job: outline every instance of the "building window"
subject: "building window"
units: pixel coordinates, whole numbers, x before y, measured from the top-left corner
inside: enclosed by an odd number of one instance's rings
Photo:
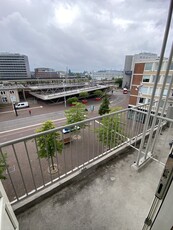
[[[152,95],[153,91],[153,87],[150,87],[148,93],[150,95]],[[155,92],[155,95],[158,96],[159,94],[159,89],[157,88]]]
[[[162,99],[160,102],[160,107],[163,107],[164,103],[164,101]]]
[[[153,87],[150,87],[149,90],[149,94],[151,95],[153,91]]]
[[[152,77],[152,82],[155,82],[156,76],[154,74]]]
[[[5,95],[5,91],[1,91],[2,96],[4,93]]]
[[[171,83],[171,80],[172,76],[167,76],[167,80],[166,83]]]
[[[144,70],[151,71],[152,69],[152,67],[153,63],[145,63],[145,67]]]
[[[149,82],[150,80],[150,76],[148,76],[144,75],[143,78],[143,82]]]
[[[2,103],[7,103],[8,102],[7,97],[2,97]]]
[[[158,63],[154,63],[154,70],[157,71],[158,67]]]
[[[163,93],[163,96],[166,96],[168,92],[168,89],[165,89]]]
[[[170,66],[170,70],[173,70],[173,61]]]
[[[145,94],[147,94],[148,90],[148,87],[144,87],[142,86],[140,90],[140,93]]]
[[[139,98],[139,103],[145,103],[146,99],[147,98]]]
[[[166,66],[167,66],[165,62],[163,64],[162,62],[161,71],[165,71],[166,70]]]

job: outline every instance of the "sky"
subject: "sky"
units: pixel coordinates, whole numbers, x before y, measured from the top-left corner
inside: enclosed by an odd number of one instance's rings
[[[48,67],[57,70],[64,70],[71,69],[71,71],[94,71],[106,69],[110,69],[123,70],[124,66],[125,55],[133,54],[143,52],[148,52],[160,54],[161,46],[163,39],[169,5],[169,0],[0,0],[0,29],[1,33],[0,40],[0,52],[18,53],[27,55],[29,59],[30,69],[33,70],[38,67]],[[173,38],[172,29],[170,33]],[[168,49],[171,43],[169,40]]]

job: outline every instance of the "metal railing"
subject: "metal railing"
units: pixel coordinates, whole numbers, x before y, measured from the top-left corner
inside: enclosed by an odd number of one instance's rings
[[[130,146],[138,150],[138,143],[142,136],[146,113],[147,105],[126,109],[102,116],[93,118],[67,126],[60,127],[47,131],[0,144],[0,153],[3,160],[7,154],[6,163],[6,169],[5,174],[6,178],[3,182],[4,187],[11,203],[15,203],[31,195],[55,182],[60,180],[70,174],[72,174],[77,171],[82,171],[88,165],[100,158],[107,155],[111,152],[118,151],[119,148],[123,146],[125,147]],[[56,132],[60,133],[60,138],[59,140],[63,146],[62,152],[55,151],[55,154],[53,160],[55,166],[52,170],[52,162],[50,158],[39,158],[39,151],[38,138],[43,137],[45,141],[45,145],[48,147],[49,135]],[[169,121],[169,119],[165,120],[167,118],[160,117],[161,123],[161,127]],[[152,116],[151,114],[148,130],[149,133],[152,123]],[[53,135],[53,142],[55,146],[58,143]],[[69,132],[71,128],[76,131]],[[48,155],[47,147],[44,148]],[[157,130],[157,123],[155,127]]]

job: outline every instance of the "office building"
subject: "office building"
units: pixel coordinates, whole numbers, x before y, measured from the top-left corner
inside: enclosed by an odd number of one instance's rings
[[[25,55],[16,54],[6,53],[0,53],[0,80],[9,80],[22,79],[31,78],[31,75],[29,66],[28,57]]]

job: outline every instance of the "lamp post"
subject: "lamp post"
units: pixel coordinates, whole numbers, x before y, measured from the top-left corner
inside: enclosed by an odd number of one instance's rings
[[[64,104],[66,108],[66,97],[65,93],[66,93],[64,81],[63,82],[64,94]]]
[[[17,110],[15,106],[15,102],[13,102],[13,107],[15,115],[18,116]]]

